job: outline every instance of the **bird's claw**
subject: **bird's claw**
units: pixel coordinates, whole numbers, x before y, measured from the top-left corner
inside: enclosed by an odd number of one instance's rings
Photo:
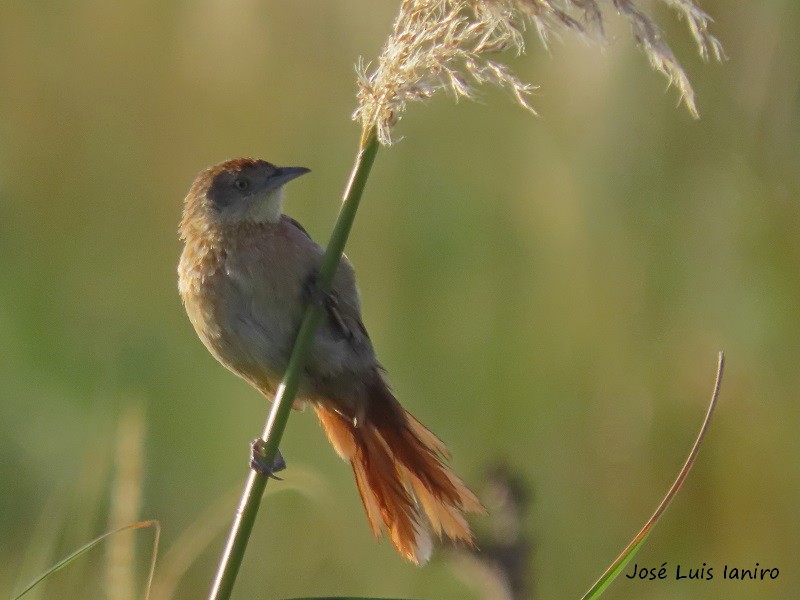
[[[276,453],[271,465],[265,462],[265,443],[263,439],[257,438],[251,444],[251,456],[250,467],[255,471],[270,478],[278,480],[283,480],[274,474],[281,471],[286,468],[286,463],[280,451],[276,448]]]

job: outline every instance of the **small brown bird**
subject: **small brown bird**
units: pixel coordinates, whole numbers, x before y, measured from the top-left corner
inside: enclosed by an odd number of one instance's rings
[[[312,292],[323,251],[294,219],[282,214],[284,184],[310,171],[302,167],[277,167],[267,161],[244,158],[225,162],[200,172],[185,199],[179,237],[185,242],[178,269],[179,289],[189,317],[200,339],[220,362],[272,400],[288,362],[298,328]],[[372,531],[379,537],[384,525],[398,553],[417,564],[427,562],[431,552],[431,532],[470,544],[474,541],[464,514],[486,512],[475,496],[445,463],[450,458],[446,445],[402,407],[389,388],[361,318],[359,298],[352,265],[344,258],[335,276],[330,297],[324,303],[327,315],[317,331],[295,406],[311,403],[336,452],[351,464]]]

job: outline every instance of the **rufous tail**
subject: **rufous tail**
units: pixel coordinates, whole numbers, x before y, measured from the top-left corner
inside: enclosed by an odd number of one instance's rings
[[[376,385],[362,422],[354,422],[327,406],[316,403],[315,411],[330,441],[340,456],[351,463],[360,495],[373,533],[380,538],[384,526],[391,541],[402,556],[418,565],[428,561],[432,548],[431,532],[474,546],[473,536],[464,514],[487,512],[476,497],[444,462],[451,458],[445,444],[401,406],[382,380]]]

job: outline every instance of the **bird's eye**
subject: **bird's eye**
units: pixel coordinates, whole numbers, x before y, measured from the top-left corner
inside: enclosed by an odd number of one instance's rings
[[[234,186],[240,191],[246,191],[250,187],[250,183],[248,179],[241,177],[234,179]]]

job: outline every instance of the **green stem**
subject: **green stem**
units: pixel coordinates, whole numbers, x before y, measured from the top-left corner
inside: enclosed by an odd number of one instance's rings
[[[304,366],[313,342],[316,330],[323,317],[322,307],[311,302],[305,312],[284,377],[278,389],[262,434],[264,464],[273,464],[300,382]],[[320,267],[318,286],[322,293],[329,291],[353,223],[379,145],[374,129],[364,133],[359,152],[345,193],[340,211]],[[229,535],[209,597],[210,600],[229,600],[253,528],[268,477],[251,469]]]

